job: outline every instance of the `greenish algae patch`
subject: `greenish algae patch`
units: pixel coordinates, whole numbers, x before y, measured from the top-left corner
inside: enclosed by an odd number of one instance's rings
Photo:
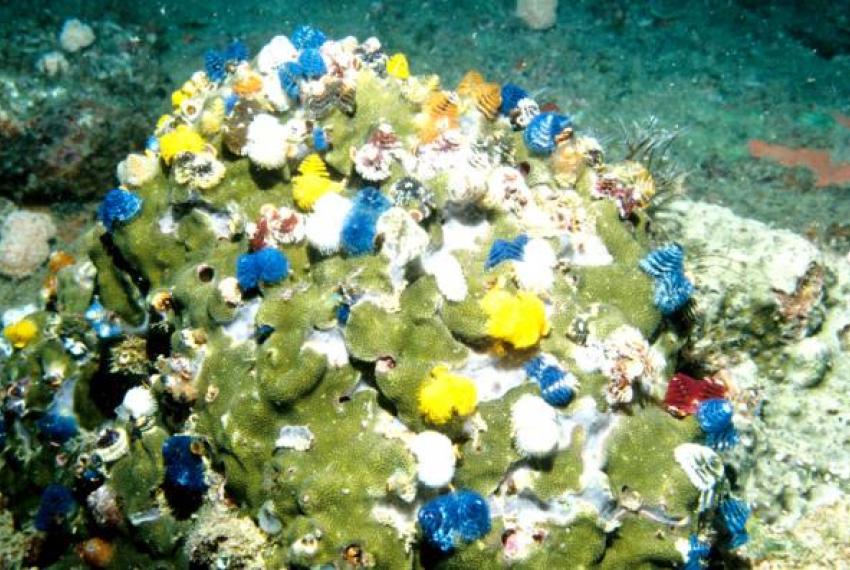
[[[658,568],[679,567],[683,562],[681,553],[676,549],[675,544],[677,538],[686,538],[686,533],[680,531],[676,532],[669,529],[659,529],[658,525],[645,519],[634,517],[626,518],[616,532],[605,551],[604,557],[597,567],[601,570],[619,570],[625,568],[640,570],[650,570]]]
[[[695,440],[700,434],[699,426],[693,418],[679,420],[652,405],[644,409],[640,417],[622,417],[610,438],[608,449],[607,471],[614,493],[636,492],[646,506],[662,505],[671,516],[685,516],[695,508],[698,498],[698,492],[689,481],[684,471],[675,460],[673,451],[681,443]]]

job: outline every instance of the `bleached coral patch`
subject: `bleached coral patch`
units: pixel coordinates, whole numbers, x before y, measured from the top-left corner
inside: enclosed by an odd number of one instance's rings
[[[446,250],[441,250],[433,254],[423,257],[422,262],[424,271],[434,276],[439,290],[448,300],[458,302],[462,301],[468,296],[468,285],[461,266],[456,257]]]

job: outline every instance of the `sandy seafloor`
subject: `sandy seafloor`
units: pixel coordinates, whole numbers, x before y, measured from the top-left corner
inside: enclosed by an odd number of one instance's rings
[[[850,52],[850,2],[662,1],[637,2],[561,1],[556,26],[546,31],[532,31],[514,16],[514,1],[269,1],[98,2],[92,1],[23,2],[0,0],[0,26],[19,26],[27,20],[55,34],[67,17],[132,25],[144,32],[139,41],[152,41],[173,89],[203,64],[203,52],[239,37],[255,52],[273,35],[289,33],[299,23],[310,23],[333,35],[378,36],[388,52],[406,52],[414,73],[438,73],[453,87],[468,69],[477,69],[492,81],[511,81],[527,87],[540,102],[553,102],[573,117],[578,129],[597,135],[615,155],[624,125],[655,117],[662,128],[681,131],[671,156],[688,175],[686,187],[690,197],[728,206],[738,214],[797,232],[843,254],[850,250],[850,182],[819,189],[811,172],[750,157],[747,143],[756,138],[788,146],[829,150],[835,162],[850,161]],[[27,205],[54,211],[60,226],[58,249],[70,242],[92,223],[94,206],[70,199],[65,203]],[[0,309],[36,299],[44,271],[18,283],[0,278]],[[141,147],[142,138],[127,142],[127,151]],[[12,190],[0,188],[0,196],[10,195]],[[167,110],[165,91],[161,111]]]

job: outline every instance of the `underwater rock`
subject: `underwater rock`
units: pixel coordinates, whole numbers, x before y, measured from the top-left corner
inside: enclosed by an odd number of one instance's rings
[[[823,496],[850,492],[850,459],[841,446],[823,444],[844,432],[842,411],[850,407],[850,354],[847,341],[850,328],[850,307],[846,293],[850,288],[850,265],[845,258],[819,250],[803,237],[737,216],[726,208],[685,200],[675,200],[665,220],[671,238],[698,252],[689,266],[696,288],[694,295],[699,314],[695,340],[686,350],[688,357],[726,372],[720,376],[735,390],[734,402],[746,404],[748,410],[735,417],[742,443],[724,458],[736,470],[743,496],[758,515],[749,525],[759,529],[752,534],[747,551],[759,557],[775,548],[767,537],[782,534],[820,505]]]
[[[56,228],[49,214],[24,210],[16,210],[5,217],[0,235],[0,275],[18,279],[26,277],[35,271],[47,260],[50,253],[50,242],[56,235]]]
[[[543,30],[553,27],[556,21],[558,0],[517,0],[516,7],[516,15],[530,28],[536,30]]]
[[[63,25],[59,37],[60,45],[64,51],[73,53],[88,47],[95,41],[95,35],[93,29],[88,25],[75,18],[67,20]]]
[[[89,507],[73,539],[85,557],[114,545],[112,565],[173,564],[177,567],[497,567],[502,565],[607,568],[681,564],[689,552],[678,547],[717,517],[716,502],[731,499],[720,454],[697,444],[713,433],[723,443],[739,407],[668,414],[662,402],[687,336],[667,303],[658,303],[658,278],[678,309],[689,261],[682,250],[653,256],[645,200],[630,201],[627,219],[616,201],[593,190],[603,172],[634,169],[605,163],[598,143],[576,132],[568,116],[544,111],[523,88],[498,85],[471,71],[456,89],[415,73],[415,62],[385,54],[378,39],[330,38],[312,26],[299,26],[288,39],[278,35],[252,60],[241,41],[208,51],[202,64],[171,96],[171,111],[152,125],[144,153],[131,152],[118,170],[126,186],[106,193],[88,243],[92,283],[84,288],[65,266],[54,296],[74,303],[47,303],[25,315],[35,333],[23,327],[2,352],[5,458],[38,477],[22,482],[0,471],[18,517],[32,519],[26,498],[58,480]],[[728,531],[742,537],[742,519],[730,510]],[[578,158],[556,172],[565,144]],[[705,403],[686,399],[669,404],[673,412]]]

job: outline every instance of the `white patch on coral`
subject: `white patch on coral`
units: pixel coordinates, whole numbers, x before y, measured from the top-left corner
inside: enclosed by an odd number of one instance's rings
[[[311,350],[326,357],[328,365],[333,368],[339,368],[349,363],[349,357],[343,334],[339,328],[335,327],[327,331],[315,330],[313,331],[302,346],[302,350]]]
[[[225,213],[205,211],[199,208],[195,208],[194,213],[203,219],[216,238],[221,239],[228,239],[232,236],[231,227],[231,216]],[[161,218],[160,223],[161,229],[163,220]],[[171,215],[171,209],[166,213]],[[174,228],[175,230],[177,225],[175,222]],[[173,231],[167,233],[172,233]]]
[[[457,259],[444,248],[439,251],[422,257],[422,265],[425,272],[434,276],[439,290],[448,300],[456,302],[464,301],[468,294],[468,286],[461,266]]]
[[[405,512],[400,510],[397,506],[382,504],[375,504],[371,511],[372,518],[380,524],[387,526],[396,530],[398,538],[404,542],[406,552],[410,552],[416,539],[416,518],[413,512]]]
[[[456,219],[452,218],[442,225],[444,247],[443,245],[443,251],[450,252],[465,250],[474,251],[480,249],[482,243],[488,236],[490,232],[490,224],[485,219],[475,224],[465,224]]]
[[[247,341],[253,337],[255,330],[255,323],[256,315],[260,307],[262,300],[261,298],[255,298],[237,309],[235,317],[233,321],[222,327],[222,331],[235,342],[239,343]]]
[[[617,424],[617,418],[612,414],[599,412],[592,397],[586,396],[576,402],[573,414],[568,417],[556,412],[560,426],[558,448],[562,449],[570,445],[571,435],[577,427],[581,427],[585,435],[582,451],[582,470],[579,493],[569,492],[543,503],[524,497],[522,493],[505,492],[509,486],[505,486],[490,499],[491,516],[503,518],[506,529],[516,530],[521,529],[525,532],[531,532],[536,528],[552,525],[566,526],[583,513],[603,517],[612,512],[613,498],[607,477],[602,469],[605,463],[605,447],[607,439]],[[511,473],[509,479],[521,485],[531,475],[518,468]]]
[[[523,366],[509,366],[496,356],[486,353],[477,353],[471,352],[469,357],[463,367],[457,370],[456,373],[472,380],[475,384],[479,402],[485,402],[501,398],[508,392],[526,381],[526,374]]]
[[[595,400],[590,396],[585,396],[577,401],[569,421],[584,428],[585,440],[582,450],[582,462],[583,468],[580,480],[584,497],[591,502],[601,511],[604,503],[610,501],[612,497],[608,484],[608,479],[603,470],[606,460],[606,442],[618,421],[617,417],[610,413],[602,413],[598,411]],[[572,431],[567,424],[567,430]]]
[[[405,209],[397,207],[392,207],[382,214],[378,219],[376,226],[376,233],[383,236],[383,243],[381,249],[381,254],[388,258],[392,267],[402,268],[425,252],[429,242],[429,235],[411,216]]]
[[[608,265],[614,262],[613,258],[600,238],[594,234],[584,232],[568,234],[562,237],[562,243],[563,247],[562,256],[572,264],[578,266],[591,266],[591,267]]]
[[[2,319],[3,327],[8,327],[20,321],[30,315],[38,311],[38,307],[34,304],[30,303],[22,306],[10,308],[3,312]]]
[[[244,152],[255,165],[265,169],[274,169],[283,167],[286,163],[289,150],[289,146],[287,142],[290,132],[285,125],[281,124],[275,116],[264,113],[260,113],[254,117],[247,130],[247,138]]]
[[[417,460],[417,476],[420,482],[427,487],[434,488],[442,488],[450,483],[454,475],[456,458],[452,442],[447,436],[435,431],[428,430],[417,434],[409,444],[411,450]]]
[[[275,449],[289,449],[302,452],[311,449],[315,441],[315,436],[307,425],[288,425],[280,428],[279,435],[275,443]]]
[[[312,214],[308,215],[305,227],[306,240],[321,253],[326,256],[339,251],[341,235],[345,220],[352,206],[352,201],[334,192],[328,192],[319,198],[314,205]]]
[[[174,234],[178,228],[178,224],[174,217],[173,209],[169,206],[165,211],[162,217],[158,221],[158,228],[160,232],[166,235]]]

